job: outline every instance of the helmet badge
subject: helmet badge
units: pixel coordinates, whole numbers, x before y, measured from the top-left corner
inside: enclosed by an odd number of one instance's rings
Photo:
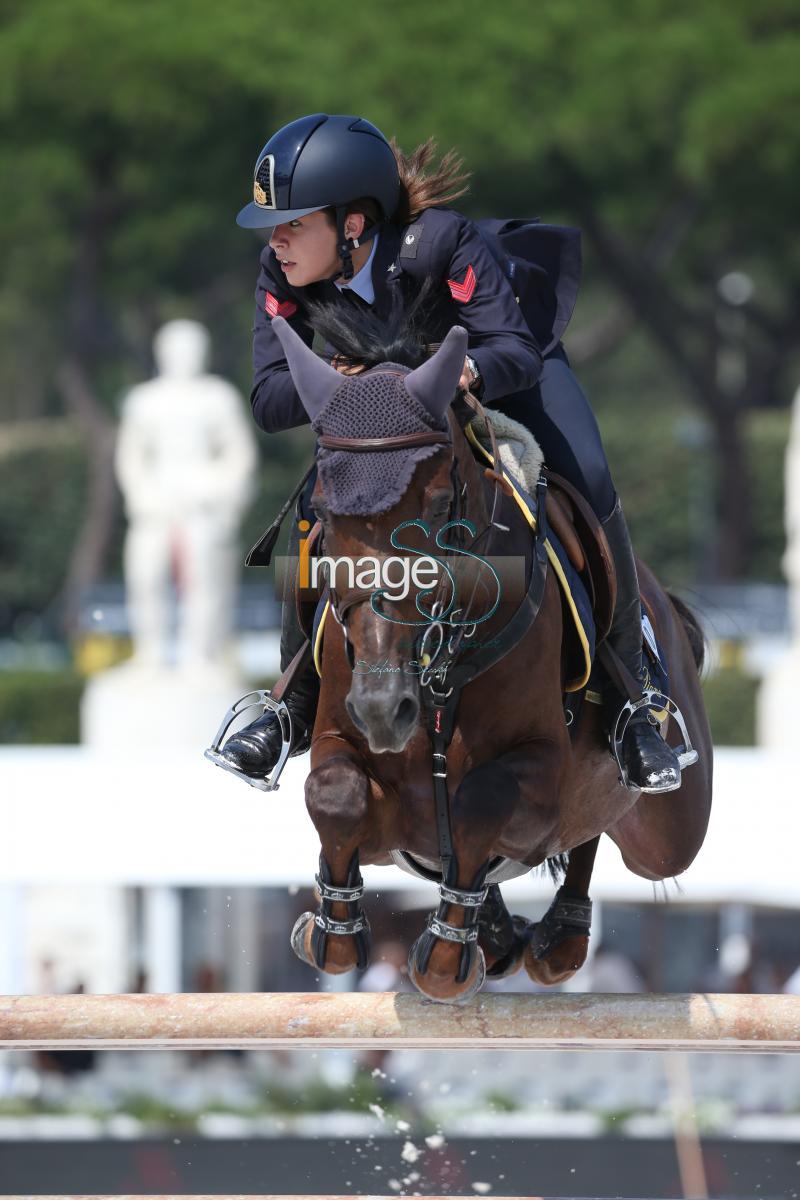
[[[254,201],[258,206],[270,209],[275,209],[274,173],[274,155],[268,154],[263,157],[256,166],[253,189]]]

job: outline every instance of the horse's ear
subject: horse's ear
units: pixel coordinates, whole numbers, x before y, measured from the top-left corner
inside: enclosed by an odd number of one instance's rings
[[[292,377],[302,403],[310,418],[313,422],[344,381],[341,375],[313,352],[283,318],[276,316],[272,320],[272,327],[280,341],[288,363]]]
[[[410,394],[421,403],[435,417],[443,419],[454,397],[464,366],[468,345],[468,333],[463,327],[454,326],[448,333],[437,352],[428,360],[405,377],[405,385]]]

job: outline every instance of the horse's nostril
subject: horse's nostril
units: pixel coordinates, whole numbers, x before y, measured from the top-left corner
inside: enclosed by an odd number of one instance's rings
[[[401,725],[411,724],[416,719],[418,708],[417,704],[410,698],[404,696],[397,708],[395,716],[396,722]]]
[[[349,697],[345,698],[345,705],[347,712],[357,729],[365,733],[367,728],[365,723],[358,714],[356,709]]]

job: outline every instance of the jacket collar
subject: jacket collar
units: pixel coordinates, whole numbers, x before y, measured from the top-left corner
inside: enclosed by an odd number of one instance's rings
[[[375,294],[375,308],[380,317],[388,316],[391,303],[391,285],[399,280],[402,274],[398,259],[401,242],[401,230],[395,225],[387,223],[381,230],[381,234],[372,265],[372,277]]]

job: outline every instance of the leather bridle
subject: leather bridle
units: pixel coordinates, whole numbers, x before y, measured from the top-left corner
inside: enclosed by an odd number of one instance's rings
[[[328,450],[360,453],[405,450],[431,445],[452,445],[450,431],[429,430],[384,437],[346,437],[321,434],[318,439],[319,448]],[[330,607],[336,621],[342,628],[348,661],[352,670],[355,662],[354,650],[347,632],[347,618],[352,609],[367,601],[372,601],[376,588],[352,588],[344,596],[338,593],[333,582],[330,578],[328,582]],[[452,480],[452,494],[447,521],[459,520],[462,494],[459,490],[456,474],[457,462],[454,455],[451,472]],[[471,540],[468,549],[472,550],[493,527],[498,500],[502,490],[497,477],[489,524]],[[435,613],[444,607],[439,595],[432,603],[431,625],[437,624]],[[490,422],[487,418],[495,461],[499,461],[496,439]],[[468,616],[474,596],[474,591],[463,618],[459,623],[461,634],[468,623]],[[483,411],[476,398],[467,393],[468,401],[476,411]]]
[[[322,449],[360,453],[405,450],[431,445],[451,445],[450,432],[430,430],[385,437],[345,437],[322,434],[318,439],[318,445]],[[342,628],[348,661],[352,670],[355,662],[353,646],[348,636],[346,622],[350,611],[360,604],[372,599],[376,589],[354,588],[349,590],[345,596],[339,596],[333,581],[329,578],[328,585],[330,607],[334,617]]]

